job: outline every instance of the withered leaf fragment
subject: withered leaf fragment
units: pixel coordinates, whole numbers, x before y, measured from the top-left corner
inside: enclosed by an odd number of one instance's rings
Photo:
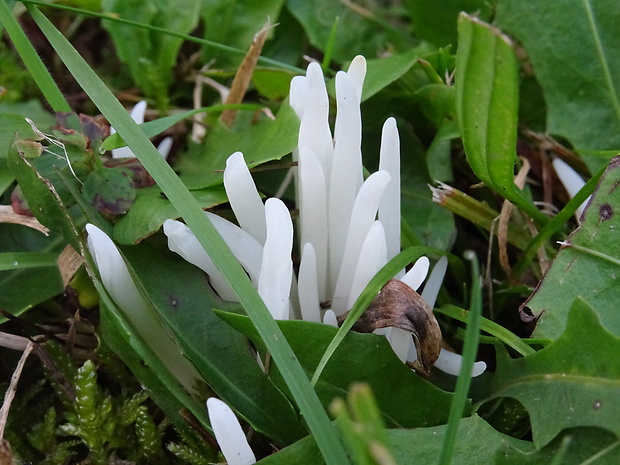
[[[411,333],[418,356],[416,361],[407,363],[417,371],[427,375],[439,356],[442,338],[441,330],[431,309],[418,293],[400,280],[392,279],[386,283],[373,301],[353,326],[354,330],[360,332],[372,332],[378,328],[394,327],[402,329]],[[340,319],[344,320],[345,314]]]
[[[268,22],[255,36],[248,52],[244,58],[236,73],[227,98],[224,104],[242,103],[244,97],[250,83],[260,55],[268,34],[272,27]],[[221,114],[221,119],[228,127],[232,126],[236,114],[236,110],[228,109]]]

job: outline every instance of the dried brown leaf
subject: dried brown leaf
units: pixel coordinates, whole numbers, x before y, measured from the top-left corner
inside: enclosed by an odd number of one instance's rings
[[[392,279],[386,283],[373,301],[352,328],[359,332],[372,332],[377,329],[389,327],[396,327],[411,333],[418,357],[411,365],[417,371],[427,375],[439,356],[441,348],[442,334],[439,326],[431,308],[417,292],[400,280]]]
[[[227,98],[224,104],[229,104],[242,103],[244,97],[251,80],[254,71],[269,31],[272,27],[268,22],[255,36],[248,52],[239,67],[236,73]],[[226,110],[221,114],[221,119],[227,126],[231,127],[236,114],[236,110]]]
[[[20,224],[37,230],[41,232],[46,235],[49,235],[49,229],[41,224],[36,218],[29,216],[21,215],[14,212],[11,206],[6,205],[2,205],[0,208],[0,223],[9,223]]]

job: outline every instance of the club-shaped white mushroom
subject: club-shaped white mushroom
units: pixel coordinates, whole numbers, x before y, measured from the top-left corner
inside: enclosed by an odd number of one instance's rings
[[[206,403],[210,422],[216,439],[226,460],[229,465],[251,465],[256,463],[256,459],[238,420],[234,413],[226,403],[217,398],[208,398]]]
[[[153,309],[139,291],[118,249],[107,234],[92,224],[86,224],[88,248],[94,260],[103,284],[109,294],[119,308],[125,315],[138,334],[166,367],[189,392],[193,392],[196,388],[196,383],[202,378],[193,365],[182,354],[176,343],[165,329]]]

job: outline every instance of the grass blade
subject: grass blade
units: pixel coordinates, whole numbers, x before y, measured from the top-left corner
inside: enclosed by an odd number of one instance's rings
[[[507,345],[523,356],[535,353],[534,349],[515,334],[495,322],[482,317],[480,329],[492,335],[497,340]],[[435,311],[465,323],[469,323],[470,312],[453,305],[446,305],[435,310]]]
[[[4,26],[26,67],[54,111],[59,112],[69,112],[72,110],[36,51],[10,10],[6,1],[0,1],[0,21]]]
[[[49,252],[7,252],[5,253],[0,253],[0,271],[34,268],[45,267],[56,267],[57,265],[58,254]]]
[[[471,374],[477,352],[480,334],[482,297],[478,259],[472,251],[467,251],[465,258],[471,261],[472,287],[469,317],[463,345],[463,359],[460,373],[457,381],[440,458],[440,465],[449,465],[452,461],[459,423],[463,414],[471,381]]]

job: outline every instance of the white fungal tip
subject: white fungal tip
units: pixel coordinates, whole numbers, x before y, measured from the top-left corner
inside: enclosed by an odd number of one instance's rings
[[[439,369],[450,375],[457,376],[460,374],[463,358],[461,355],[442,349],[439,356],[434,366]],[[485,362],[480,361],[474,363],[472,370],[471,376],[476,377],[485,372],[487,366]]]
[[[246,437],[237,418],[228,405],[219,399],[211,397],[207,400],[206,404],[211,425],[213,432],[223,454],[229,465],[250,465],[256,463],[256,457],[251,449]]]
[[[335,313],[331,310],[327,310],[324,315],[323,319],[323,323],[329,325],[336,327],[338,327],[337,318]]]

